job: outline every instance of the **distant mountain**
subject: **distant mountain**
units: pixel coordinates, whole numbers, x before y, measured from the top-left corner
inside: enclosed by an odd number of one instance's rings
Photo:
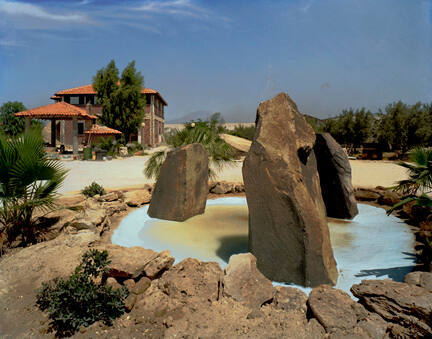
[[[192,112],[179,118],[166,121],[167,124],[181,124],[189,122],[192,120],[199,120],[197,119],[206,120],[210,118],[210,116],[215,112],[202,110],[198,111]]]

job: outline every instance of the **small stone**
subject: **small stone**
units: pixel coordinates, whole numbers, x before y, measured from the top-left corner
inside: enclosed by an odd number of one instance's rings
[[[125,303],[125,308],[127,312],[130,312],[133,308],[136,302],[137,298],[138,297],[134,294],[130,294],[125,300],[124,305]]]
[[[118,283],[116,279],[112,277],[108,277],[106,281],[105,285],[111,287],[113,289],[119,289],[123,287]]]
[[[247,315],[247,319],[255,319],[264,317],[265,315],[263,311],[257,308],[255,308]]]
[[[160,252],[156,257],[144,266],[144,271],[147,277],[151,279],[153,279],[157,277],[160,273],[170,268],[173,264],[175,260],[174,257],[171,256],[169,251],[165,249],[165,251]]]
[[[151,284],[151,280],[145,276],[138,281],[132,289],[132,293],[136,294],[138,295],[143,293],[149,288]]]
[[[135,285],[135,281],[132,279],[128,279],[123,282],[123,285],[127,287],[129,291],[132,291]]]

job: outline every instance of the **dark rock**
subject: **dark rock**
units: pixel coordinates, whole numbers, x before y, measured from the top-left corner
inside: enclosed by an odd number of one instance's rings
[[[344,219],[353,219],[358,213],[357,203],[354,194],[354,190],[352,185],[351,168],[348,158],[342,148],[329,133],[316,134],[316,141],[314,146],[314,150],[317,162],[317,167],[319,175],[322,194],[328,217]]]
[[[226,268],[226,272],[223,281],[224,288],[223,293],[225,296],[230,297],[237,301],[241,302],[251,308],[259,307],[264,303],[272,299],[274,294],[272,282],[265,277],[257,268],[256,263],[256,259],[252,254],[248,253],[246,254],[242,254],[232,255]]]
[[[392,206],[400,202],[401,200],[399,195],[395,192],[386,190],[380,196],[377,201],[380,205]]]
[[[214,301],[218,299],[219,295],[219,287],[223,273],[219,265],[213,262],[202,262],[196,259],[188,258],[179,263],[169,270],[165,272],[159,280],[158,285],[159,287],[164,293],[173,298],[195,298],[204,301]]]
[[[379,197],[380,199],[380,194],[372,190],[368,189],[360,188],[355,191],[355,198],[359,201],[376,201]]]
[[[386,321],[391,322],[397,325],[392,331],[396,331],[404,337],[429,337],[432,333],[432,292],[417,286],[385,279],[386,280],[364,280],[360,283],[352,286],[351,291],[359,300],[362,305],[381,316]]]
[[[243,175],[249,211],[249,251],[256,256],[259,270],[268,278],[274,281],[290,282],[305,286],[314,286],[324,283],[335,284],[338,275],[329,236],[324,202],[322,198],[313,146],[315,142],[315,133],[298,111],[296,105],[284,92],[274,98],[260,104],[257,113],[257,131],[250,150],[243,164]]]
[[[204,213],[208,192],[208,155],[204,148],[201,144],[191,144],[176,149],[168,153],[165,161],[162,166],[159,177],[154,190],[148,211],[149,216],[156,218],[177,221],[183,221],[196,215]]]

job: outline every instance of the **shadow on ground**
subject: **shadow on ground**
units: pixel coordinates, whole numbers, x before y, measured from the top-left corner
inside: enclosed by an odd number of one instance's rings
[[[225,236],[220,238],[220,246],[216,251],[216,255],[224,261],[228,263],[230,256],[234,254],[244,253],[248,253],[248,235],[243,235],[241,236]]]
[[[354,276],[359,277],[368,277],[373,276],[378,277],[387,276],[394,281],[403,282],[405,275],[415,270],[416,266],[416,258],[415,254],[407,252],[401,252],[408,257],[404,258],[413,262],[412,265],[396,267],[365,270],[362,270]]]

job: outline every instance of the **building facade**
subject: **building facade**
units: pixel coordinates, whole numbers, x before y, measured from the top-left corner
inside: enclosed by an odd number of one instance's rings
[[[137,141],[144,146],[154,147],[160,145],[164,140],[163,136],[165,119],[164,118],[164,107],[167,106],[167,103],[158,91],[150,88],[143,88],[141,92],[146,99],[146,114],[138,130],[138,134],[131,136],[131,141]],[[65,102],[86,110],[90,115],[102,116],[102,105],[97,104],[97,93],[91,84],[59,91],[50,98],[56,102]],[[72,126],[70,121],[59,121],[56,126],[58,133],[60,143],[68,145],[72,143]],[[78,135],[79,143],[83,144],[87,143],[86,137],[88,137],[84,132],[91,128],[91,124],[85,121],[78,121]]]

